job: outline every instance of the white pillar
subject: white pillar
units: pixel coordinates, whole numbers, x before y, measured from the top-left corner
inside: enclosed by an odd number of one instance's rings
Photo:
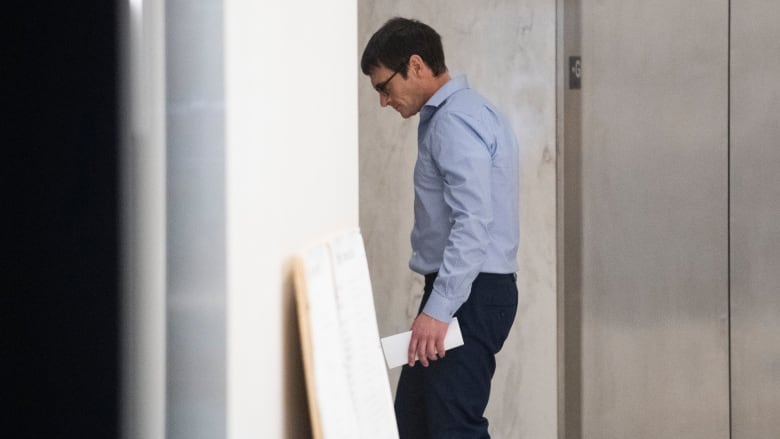
[[[228,437],[233,438],[268,438],[299,437],[298,425],[306,420],[305,402],[291,394],[300,392],[300,366],[294,363],[299,357],[288,272],[290,258],[298,251],[330,235],[358,225],[357,90],[357,2],[286,1],[225,0],[225,34],[227,222],[228,344]]]

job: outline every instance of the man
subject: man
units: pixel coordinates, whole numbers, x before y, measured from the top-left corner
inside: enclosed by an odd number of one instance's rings
[[[391,106],[405,118],[420,114],[418,133],[418,156],[414,171],[415,202],[410,269],[425,276],[425,289],[420,311],[413,323],[407,363],[403,368],[397,391],[395,409],[401,438],[489,438],[484,411],[488,401],[491,381],[495,368],[495,358],[510,330],[517,309],[516,259],[519,237],[518,180],[518,147],[508,123],[492,104],[470,89],[465,77],[451,78],[446,66],[440,36],[431,27],[414,20],[395,18],[385,23],[370,39],[362,56],[361,67],[379,94],[381,107]],[[449,323],[454,316],[458,317],[465,344],[445,354],[443,342]],[[415,365],[415,357],[419,358],[421,368]]]

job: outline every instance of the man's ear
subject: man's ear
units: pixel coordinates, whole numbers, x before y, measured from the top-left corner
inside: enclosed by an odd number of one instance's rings
[[[417,77],[422,77],[426,74],[426,70],[430,70],[423,60],[419,55],[415,54],[409,57],[409,74],[414,75]]]

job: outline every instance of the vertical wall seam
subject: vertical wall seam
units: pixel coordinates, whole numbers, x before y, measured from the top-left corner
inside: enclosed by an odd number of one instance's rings
[[[565,439],[565,369],[566,365],[565,360],[565,325],[563,281],[563,229],[562,223],[563,209],[563,160],[561,127],[563,122],[562,117],[562,89],[564,81],[560,78],[562,66],[563,46],[562,0],[556,0],[555,7],[555,90],[555,129],[556,163],[555,194],[556,203],[555,216],[556,231],[555,236],[556,266],[556,364],[556,426],[558,439]]]
[[[727,50],[727,142],[727,162],[727,244],[727,305],[728,357],[727,361],[728,367],[728,417],[729,438],[733,438],[733,416],[732,409],[733,405],[732,384],[732,316],[731,309],[732,305],[731,290],[732,283],[731,278],[732,271],[731,266],[731,123],[731,62],[732,44],[731,31],[732,9],[731,0],[728,0],[727,5],[728,9]]]

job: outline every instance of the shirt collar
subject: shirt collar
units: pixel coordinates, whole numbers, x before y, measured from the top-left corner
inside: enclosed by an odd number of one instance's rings
[[[465,74],[451,79],[436,91],[423,106],[421,113],[421,117],[427,119],[445,100],[458,91],[470,88]]]

